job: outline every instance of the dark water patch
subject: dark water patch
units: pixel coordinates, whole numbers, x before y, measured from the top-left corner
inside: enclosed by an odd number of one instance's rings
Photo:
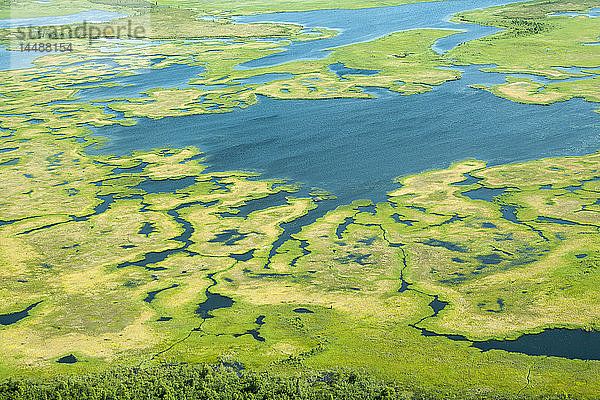
[[[238,79],[234,83],[239,83],[243,85],[250,84],[254,84],[261,85],[273,82],[273,81],[287,79],[293,79],[294,75],[290,73],[265,73],[267,74],[256,75],[251,77]]]
[[[514,205],[510,205],[506,204],[507,205],[501,205],[500,209],[502,217],[510,222],[528,227],[530,229],[538,234],[544,241],[548,242],[550,240],[545,237],[542,231],[517,219],[517,210],[519,207]]]
[[[490,253],[492,254],[483,255],[479,255],[475,257],[479,262],[485,265],[496,265],[501,263],[504,259],[503,257],[498,254],[494,253]]]
[[[160,322],[164,322],[171,321],[172,319],[172,317],[161,317],[155,321]]]
[[[484,311],[495,313],[499,313],[503,311],[504,311],[505,304],[503,299],[502,298],[498,298],[496,301],[498,308],[497,310],[491,309],[487,309]]]
[[[561,328],[548,329],[536,334],[524,334],[513,340],[498,340],[494,339],[485,341],[471,341],[462,335],[444,334],[440,334],[413,325],[412,327],[419,330],[424,337],[444,337],[453,341],[466,342],[470,342],[471,346],[479,349],[485,352],[492,350],[501,350],[514,353],[518,353],[533,356],[546,356],[559,357],[569,359],[592,360],[600,360],[600,332]]]
[[[336,229],[336,235],[338,239],[343,239],[342,235],[346,230],[349,225],[355,222],[355,219],[352,217],[346,217],[343,223],[340,224]]]
[[[433,315],[430,317],[437,317],[438,315],[449,303],[444,301],[439,300],[439,297],[436,295],[433,300],[429,303],[429,308],[430,306],[433,311]]]
[[[13,166],[18,164],[19,160],[19,158],[14,158],[9,160],[8,160],[4,162],[0,162],[0,166]]]
[[[577,254],[574,256],[578,259],[582,259],[588,257],[588,254]]]
[[[466,263],[467,261],[460,258],[454,257],[456,258],[452,258],[452,261],[458,263]]]
[[[482,228],[490,229],[494,229],[498,227],[495,224],[487,222],[483,222],[485,223],[482,223]]]
[[[299,246],[302,252],[302,254],[296,257],[291,261],[290,266],[292,268],[296,266],[297,262],[300,258],[305,256],[311,253],[310,251],[305,248],[308,247],[309,243],[307,240],[299,240],[300,242]]]
[[[78,360],[73,354],[59,358],[56,362],[58,363],[71,364],[73,364],[79,361]]]
[[[21,311],[13,313],[4,314],[0,315],[0,325],[8,326],[16,323],[25,318],[29,316],[29,312],[35,307],[41,303],[40,301],[33,304]]]
[[[549,329],[537,334],[526,334],[521,336],[515,340],[492,340],[481,342],[473,342],[472,346],[484,351],[495,350],[501,350],[512,352],[521,353],[533,356],[548,356],[561,357],[571,359],[594,360],[600,360],[600,332],[596,331],[587,331],[571,329],[557,328],[559,329]]]
[[[301,314],[312,314],[315,312],[306,308],[297,308],[292,310],[293,312]]]
[[[400,219],[401,216],[399,214],[395,213],[396,214],[392,214],[391,216],[394,220],[396,223],[400,223],[404,224],[408,226],[412,226],[413,224],[419,222],[415,220],[408,220]]]
[[[48,229],[65,223],[67,222],[71,222],[73,220],[67,220],[69,221],[64,221],[45,225],[43,226],[30,229],[23,232],[18,233],[17,235],[25,235],[42,230]]]
[[[141,234],[147,237],[152,233],[157,232],[157,230],[154,224],[155,223],[145,222],[141,228],[139,229],[138,234]]]
[[[432,227],[436,227],[445,225],[450,224],[455,222],[464,220],[467,217],[461,217],[456,214],[455,215],[448,219],[438,224],[433,225],[429,225]]]
[[[219,192],[229,192],[231,188],[228,188],[234,184],[231,182],[223,182],[221,181],[225,178],[221,177],[213,177],[208,181],[211,182],[214,186],[215,184],[216,188],[212,189],[210,193]]]
[[[113,169],[111,173],[112,175],[123,174],[138,174],[142,173],[145,168],[150,164],[146,162],[142,162],[138,164],[138,165],[130,167],[117,167]]]
[[[164,291],[175,288],[179,286],[178,284],[173,284],[172,286],[157,290],[148,292],[146,298],[143,299],[143,301],[147,303],[151,303],[156,297],[158,294]]]
[[[288,203],[286,198],[291,193],[284,191],[279,192],[263,197],[246,201],[244,205],[237,207],[229,207],[236,212],[226,212],[217,214],[223,217],[240,217],[245,219],[253,212],[280,206],[287,205]]]
[[[0,149],[0,154],[16,150],[18,150],[18,147],[14,147],[12,148],[4,148]]]
[[[376,208],[375,204],[371,204],[367,205],[361,206],[356,207],[357,211],[360,212],[365,212],[374,215],[376,214]]]
[[[114,203],[115,199],[114,198],[114,194],[111,194],[107,195],[99,195],[96,197],[102,201],[96,206],[95,207],[93,213],[90,215],[98,215],[103,213],[107,211],[112,203]]]
[[[469,173],[465,173],[463,176],[467,178],[462,181],[452,183],[451,185],[454,186],[467,186],[475,184],[480,182],[484,179],[482,178],[478,178],[473,176]]]
[[[378,237],[369,237],[367,238],[361,239],[356,242],[361,243],[362,243],[368,246],[371,246],[377,238]]]
[[[195,87],[187,82],[191,79],[196,78],[205,71],[205,67],[183,64],[172,64],[163,68],[147,69],[142,69],[135,71],[140,73],[128,75],[110,75],[105,77],[102,81],[91,84],[78,84],[70,85],[71,88],[80,89],[76,95],[81,98],[75,102],[98,102],[109,101],[113,99],[124,99],[146,97],[148,96],[141,92],[160,87],[165,88],[184,88]],[[110,83],[115,85],[108,87],[98,85]]]
[[[495,188],[479,187],[479,188],[460,193],[462,195],[469,198],[473,200],[483,200],[489,202],[494,202],[496,198],[506,193],[508,189],[506,188]]]
[[[183,177],[185,178],[171,179],[171,178],[159,180],[148,179],[131,188],[136,189],[141,189],[147,193],[151,193],[155,194],[160,193],[171,193],[188,188],[190,186],[196,183],[195,177]]]
[[[406,208],[414,209],[415,210],[425,213],[426,211],[427,210],[423,207],[416,206],[412,205],[407,205]]]
[[[441,247],[446,249],[452,251],[463,253],[467,253],[468,249],[464,246],[451,242],[434,239],[430,239],[426,241],[420,241],[416,242],[429,246],[434,247]]]
[[[550,217],[540,216],[538,216],[536,220],[538,222],[545,222],[563,225],[583,225],[578,223],[562,219]]]
[[[402,249],[400,249],[400,250],[402,254],[402,261],[403,265],[400,272],[400,278],[401,284],[399,289],[398,290],[399,293],[402,293],[409,289],[410,283],[407,282],[404,277],[405,271],[408,267],[406,255],[406,252]]]
[[[556,188],[557,189],[564,190],[572,193],[578,190],[582,190],[583,189],[583,185],[587,183],[592,182],[600,181],[600,177],[595,177],[590,179],[584,180],[582,180],[580,184]]]
[[[264,268],[268,269],[271,261],[277,252],[277,251],[286,241],[291,239],[292,235],[299,233],[303,227],[311,224],[331,210],[335,207],[336,203],[328,199],[327,200],[323,200],[317,203],[317,207],[309,211],[305,214],[291,221],[282,223],[279,226],[283,231],[274,242],[270,249],[268,258]]]
[[[178,253],[186,253],[190,255],[196,254],[186,249],[194,242],[190,239],[194,231],[192,224],[180,216],[179,211],[183,208],[197,205],[201,205],[207,207],[216,204],[217,201],[211,202],[202,202],[196,201],[194,202],[184,203],[172,209],[167,211],[167,214],[173,218],[183,229],[182,233],[176,237],[172,238],[171,240],[179,242],[182,244],[180,247],[156,252],[151,252],[145,253],[142,259],[137,261],[130,261],[119,264],[116,268],[122,268],[132,266],[137,266],[142,267],[148,270],[152,270],[157,271],[167,269],[163,267],[149,267],[148,265],[161,262],[171,255]]]
[[[195,313],[205,320],[215,317],[210,313],[215,310],[225,308],[229,308],[233,306],[234,302],[232,298],[217,293],[213,293],[209,290],[213,287],[217,285],[217,281],[214,278],[215,273],[213,273],[208,275],[208,277],[212,282],[205,291],[206,300],[199,304],[195,311]]]
[[[264,320],[266,316],[262,315],[255,320],[255,324],[259,326],[258,327],[254,329],[248,330],[244,333],[242,334],[234,334],[233,336],[236,338],[246,335],[250,335],[256,340],[260,342],[264,342],[265,338],[261,336],[259,331],[261,326],[265,324]]]
[[[242,233],[237,229],[228,229],[216,234],[214,238],[207,241],[213,243],[222,243],[228,246],[232,246],[249,236],[252,232],[246,233]]]
[[[167,268],[162,266],[154,267],[145,266],[145,269],[149,271],[163,271],[167,270]]]
[[[166,60],[168,58],[164,56],[159,56],[161,57],[151,57],[149,58],[151,63],[150,66],[153,66],[161,62]]]
[[[253,249],[241,254],[229,254],[229,257],[234,259],[239,262],[245,262],[253,258],[255,250],[256,249]]]
[[[369,265],[373,265],[376,263],[374,262],[369,262],[367,261],[371,255],[372,254],[365,254],[351,253],[343,257],[334,258],[334,261],[337,261],[342,264],[348,264],[352,262],[356,263],[363,266]]]
[[[343,76],[350,75],[360,75],[369,76],[376,75],[381,72],[377,70],[357,69],[346,67],[343,63],[339,62],[339,63],[332,64],[328,66],[329,70],[335,73],[342,80],[349,80]]]
[[[522,222],[517,219],[517,208],[519,207],[512,205],[502,205],[500,208],[501,213],[503,218],[507,220],[516,224],[523,224]]]
[[[137,247],[138,246],[132,245],[121,245],[120,247],[124,249],[129,249]]]
[[[290,273],[260,273],[252,272],[252,271],[248,269],[244,269],[243,271],[249,278],[258,279],[282,279],[287,277],[294,276]]]

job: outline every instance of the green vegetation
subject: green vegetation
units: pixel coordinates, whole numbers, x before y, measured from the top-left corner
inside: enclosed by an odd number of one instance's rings
[[[496,26],[506,30],[462,45],[449,52],[447,57],[474,64],[495,64],[499,66],[488,70],[506,73],[525,73],[543,76],[552,79],[563,79],[570,76],[585,76],[585,74],[569,73],[555,67],[570,67],[597,68],[600,57],[600,46],[588,45],[598,42],[598,24],[596,19],[585,16],[573,17],[552,15],[561,12],[585,12],[599,5],[596,1],[583,0],[575,2],[553,0],[510,5],[460,13],[455,17],[456,21]],[[518,102],[538,104],[546,104],[568,100],[574,97],[583,97],[588,101],[599,102],[598,79],[590,74],[590,79],[560,82],[544,85],[533,82],[529,79],[512,77],[505,84],[488,88],[494,94]]]
[[[373,379],[363,374],[327,371],[290,377],[273,376],[267,373],[253,374],[222,365],[216,367],[206,366],[192,367],[183,365],[177,366],[170,365],[148,369],[131,368],[111,370],[103,373],[55,379],[51,381],[19,380],[12,380],[0,383],[0,400],[42,399],[53,400],[58,399],[65,400],[86,398],[107,400],[128,399],[134,400],[161,399],[177,400],[198,399],[216,400],[235,399],[329,399],[333,398],[387,400],[399,398],[406,399],[422,399],[427,397],[414,394],[402,388]]]
[[[598,187],[595,181],[600,155],[554,159],[487,168],[479,161],[464,161],[447,169],[402,178],[403,187],[391,194],[390,201],[376,205],[375,214],[364,211],[365,201],[341,207],[309,225],[282,246],[265,271],[268,253],[282,222],[299,217],[315,206],[310,198],[294,198],[294,186],[272,187],[273,181],[250,180],[242,173],[204,173],[195,149],[157,150],[120,158],[86,155],[82,150],[88,144],[73,140],[86,134],[85,129],[48,131],[41,126],[22,127],[3,139],[2,160],[19,159],[16,165],[1,165],[3,201],[0,249],[2,264],[1,314],[19,311],[41,300],[26,318],[0,329],[3,346],[2,375],[50,375],[103,370],[111,365],[155,364],[163,360],[194,363],[226,360],[242,362],[248,369],[286,375],[299,371],[328,369],[345,365],[443,399],[452,393],[493,390],[500,398],[524,387],[528,372],[533,380],[522,393],[533,396],[564,392],[581,397],[594,396],[598,363],[493,351],[483,353],[464,342],[422,337],[412,324],[440,332],[462,333],[473,339],[510,337],[549,326],[595,328],[597,299],[593,294],[596,283]],[[221,215],[250,200],[283,190],[289,191],[288,204],[254,211],[246,218]],[[193,177],[190,186],[166,193],[147,193],[139,182]],[[194,313],[206,298],[206,290],[234,299],[233,305],[210,311],[211,319]],[[472,200],[460,194],[480,186],[512,188],[494,202]],[[181,218],[192,223],[192,243],[184,252],[177,238],[184,230]],[[433,294],[450,303],[436,318],[428,318]],[[502,218],[500,204],[518,205],[518,224]],[[149,252],[172,251],[161,261],[137,264]],[[470,186],[454,186],[468,173],[484,180]],[[540,216],[572,221],[576,226],[539,221]],[[229,256],[254,250],[254,258],[237,261]],[[64,365],[55,361],[72,353],[80,362]],[[141,172],[112,172],[115,167],[126,168],[143,165]],[[108,195],[114,199],[103,212],[93,213]],[[482,263],[491,253],[500,255],[498,263]],[[148,222],[156,229],[147,235],[138,232]],[[264,342],[243,333],[256,328]],[[399,294],[402,276],[410,283],[409,289]],[[296,314],[295,308],[308,308],[313,314]],[[354,219],[342,232],[337,229],[348,218]],[[447,248],[430,244],[430,240],[448,243]],[[453,388],[441,389],[448,381],[457,382]],[[500,296],[505,304],[499,310],[496,303]],[[218,235],[232,242],[224,246]],[[581,184],[581,189],[560,189]]]
[[[283,42],[253,40],[256,36],[309,41],[336,34],[323,28],[318,35],[307,35],[296,25],[232,24],[225,16],[217,22],[193,22],[198,10],[168,8],[152,14],[155,38],[171,38],[178,22],[187,38],[237,37],[236,42],[167,40],[141,47],[131,44],[105,49],[111,44],[76,41],[74,53],[45,55],[35,61],[35,68],[0,73],[0,174],[0,316],[28,314],[0,326],[0,376],[50,378],[43,381],[6,381],[0,385],[0,398],[74,398],[83,392],[94,398],[149,398],[204,398],[302,398],[552,398],[596,398],[600,390],[600,362],[478,350],[465,341],[422,335],[417,327],[444,334],[460,334],[472,340],[513,338],[552,326],[600,330],[597,287],[600,280],[599,155],[554,158],[494,167],[469,159],[442,169],[399,178],[403,186],[378,205],[364,200],[334,208],[272,251],[284,223],[297,220],[334,195],[314,187],[306,197],[298,196],[298,186],[244,172],[208,172],[198,148],[158,149],[121,156],[92,156],[85,150],[103,143],[84,126],[135,125],[134,117],[162,117],[225,112],[254,105],[258,95],[292,99],[370,97],[361,87],[378,86],[404,94],[421,93],[461,75],[442,68],[458,63],[497,63],[497,71],[558,77],[577,76],[556,66],[598,68],[597,46],[583,46],[597,27],[591,18],[550,17],[549,12],[590,9],[592,3],[551,1],[462,13],[459,18],[508,28],[505,32],[463,45],[440,57],[429,46],[454,31],[426,29],[398,32],[379,39],[334,49],[325,60],[295,62],[250,71],[237,69],[238,64],[279,52]],[[114,74],[125,77],[178,65],[203,68],[184,89],[154,87],[139,95],[110,99],[112,103],[77,102],[79,86],[111,87]],[[511,76],[505,85],[485,89],[519,102],[548,103],[578,96],[598,102],[597,78],[547,84]],[[240,207],[269,196],[285,195],[286,202],[242,215]],[[379,72],[373,75],[338,75],[328,67],[333,64]],[[269,73],[292,74],[265,84],[241,83],[242,79]],[[469,198],[469,191],[484,188],[504,191],[488,201]],[[253,372],[238,374],[227,369],[195,365],[203,363],[243,365]],[[324,2],[278,3],[270,8],[324,7]],[[429,304],[436,298],[449,304],[436,314]],[[245,1],[235,11],[257,11],[259,6]],[[166,362],[187,363],[195,366],[157,367]],[[470,185],[457,185],[469,176],[481,179]],[[350,372],[305,372],[337,370],[342,365]],[[114,55],[115,66],[100,62]],[[550,45],[555,55],[537,51]],[[77,363],[57,362],[72,355]],[[214,11],[219,3],[206,3],[207,10]],[[97,5],[114,7],[109,0]]]

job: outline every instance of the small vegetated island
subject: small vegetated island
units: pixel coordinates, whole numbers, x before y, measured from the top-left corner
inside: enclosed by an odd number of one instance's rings
[[[600,33],[599,2],[590,0],[513,2],[457,0],[406,4],[402,1],[194,1],[123,2],[111,0],[41,1],[4,1],[0,13],[2,69],[0,73],[0,372],[0,398],[78,399],[479,398],[599,398],[600,390],[600,142]],[[143,27],[136,39],[56,37],[52,32],[73,30],[86,20],[88,32],[102,31],[110,23]]]

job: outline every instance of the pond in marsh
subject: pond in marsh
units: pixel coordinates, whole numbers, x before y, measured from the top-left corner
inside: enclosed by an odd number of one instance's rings
[[[16,323],[25,318],[29,316],[29,312],[34,308],[41,303],[41,301],[33,304],[29,306],[23,310],[12,313],[4,314],[0,315],[0,325],[8,326]]]
[[[502,340],[472,341],[461,335],[446,335],[440,334],[417,327],[423,336],[430,337],[434,336],[447,338],[454,341],[466,341],[470,342],[472,346],[483,351],[497,350],[501,350],[535,356],[551,356],[571,359],[592,360],[600,360],[600,331],[586,331],[575,329],[566,329],[562,328],[548,329],[536,334],[524,334],[513,340]]]

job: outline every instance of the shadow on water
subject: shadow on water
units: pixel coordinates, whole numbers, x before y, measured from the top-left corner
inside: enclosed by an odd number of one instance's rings
[[[21,311],[13,313],[6,314],[0,315],[0,325],[8,326],[16,323],[25,318],[29,316],[29,312],[35,307],[41,303],[41,300],[31,305],[25,309]]]

